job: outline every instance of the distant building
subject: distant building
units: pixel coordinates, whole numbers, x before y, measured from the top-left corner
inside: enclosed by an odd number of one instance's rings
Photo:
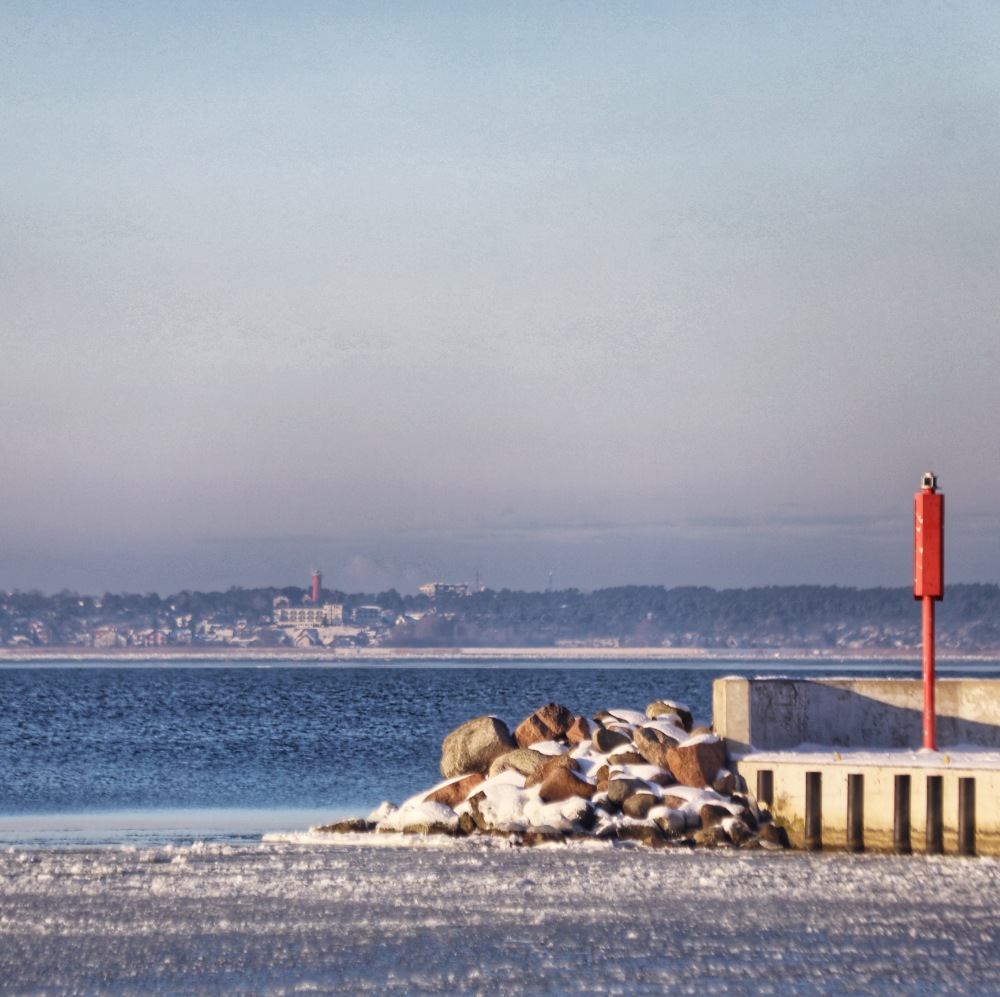
[[[344,619],[344,608],[342,604],[326,603],[321,606],[309,605],[298,607],[292,607],[286,597],[282,596],[274,599],[273,610],[273,617],[275,625],[282,626],[311,627],[337,625],[342,624]]]
[[[364,626],[379,623],[382,619],[382,607],[371,605],[366,606],[359,606],[354,609],[353,617],[356,624]]]
[[[129,643],[126,636],[113,627],[109,626],[103,626],[95,629],[93,637],[93,646],[96,648],[107,648],[125,646]]]
[[[419,586],[419,592],[429,598],[434,599],[444,596],[464,597],[469,595],[469,588],[467,584],[452,584],[437,582],[432,582]]]

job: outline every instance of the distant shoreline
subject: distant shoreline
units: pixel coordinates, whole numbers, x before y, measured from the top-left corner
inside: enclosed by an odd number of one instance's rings
[[[889,650],[867,649],[820,650],[808,648],[703,649],[697,648],[489,647],[388,648],[382,647],[323,649],[236,648],[229,646],[222,647],[120,648],[103,649],[47,646],[28,648],[0,648],[0,665],[53,662],[235,662],[336,664],[367,663],[418,663],[422,661],[446,661],[454,663],[506,662],[551,663],[575,661],[649,663],[691,661],[705,664],[734,661],[868,661],[921,662],[920,649]],[[938,650],[937,661],[966,661],[997,660],[1000,651],[959,652]]]

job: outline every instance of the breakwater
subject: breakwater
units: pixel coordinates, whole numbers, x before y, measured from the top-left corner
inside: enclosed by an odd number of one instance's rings
[[[642,711],[620,708],[601,710],[589,720],[552,701],[523,719],[513,730],[497,716],[479,716],[451,731],[442,742],[440,769],[444,780],[397,805],[386,802],[366,818],[357,818],[314,829],[321,833],[385,833],[507,836],[517,844],[532,845],[584,836],[662,847],[704,846],[787,847],[787,836],[726,766],[725,743],[707,727],[694,727],[690,709],[670,699],[657,699]]]

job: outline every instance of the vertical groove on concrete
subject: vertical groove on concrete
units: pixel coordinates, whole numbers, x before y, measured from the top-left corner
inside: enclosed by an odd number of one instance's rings
[[[896,854],[907,855],[912,854],[911,832],[911,778],[909,774],[896,774],[894,781],[894,814],[893,847]]]
[[[764,769],[760,769],[757,774],[757,797],[758,803],[764,803],[769,807],[773,806],[774,799],[773,784],[773,770]]]
[[[926,839],[925,850],[927,854],[941,854],[943,850],[943,777],[939,775],[927,776],[927,800]]]
[[[811,771],[806,773],[806,802],[805,825],[805,849],[812,851],[822,850],[822,772]]]
[[[848,774],[847,809],[847,836],[846,847],[849,852],[864,852],[864,776],[860,774]]]
[[[972,856],[976,854],[976,792],[975,777],[964,777],[959,779],[958,851],[960,855]]]

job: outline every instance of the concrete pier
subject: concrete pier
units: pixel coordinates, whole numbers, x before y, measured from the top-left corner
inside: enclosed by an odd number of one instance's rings
[[[783,823],[794,846],[896,852],[999,855],[1000,851],[1000,680],[949,679],[938,682],[938,751],[921,749],[922,698],[919,680],[729,678],[717,680],[713,691],[716,732],[726,740],[731,766],[751,791],[766,786],[776,819]]]

